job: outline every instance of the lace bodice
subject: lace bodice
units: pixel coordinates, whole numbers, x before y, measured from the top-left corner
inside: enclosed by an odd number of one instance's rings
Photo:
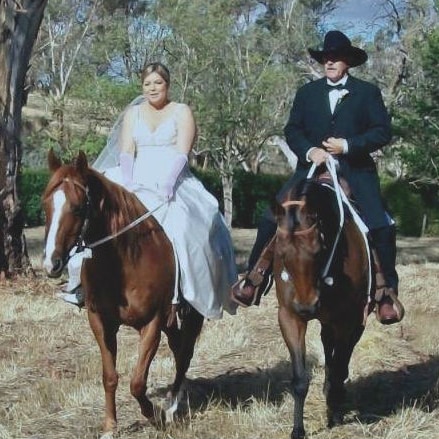
[[[177,127],[176,120],[182,104],[176,104],[169,117],[164,120],[152,131],[142,116],[140,110],[140,106],[136,110],[135,120],[133,130],[133,137],[138,150],[146,147],[155,146],[176,146],[177,138]]]

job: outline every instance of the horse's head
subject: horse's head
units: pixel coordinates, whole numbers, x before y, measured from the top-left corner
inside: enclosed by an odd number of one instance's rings
[[[308,204],[306,196],[301,196],[297,199],[291,198],[280,206],[277,213],[278,225],[276,248],[276,256],[275,273],[278,289],[279,299],[291,304],[296,313],[305,318],[313,318],[319,306],[320,290],[321,259],[322,243],[317,214]]]
[[[44,267],[50,277],[59,277],[69,258],[72,248],[80,242],[88,213],[89,205],[89,198],[87,186],[87,175],[89,171],[87,159],[84,153],[80,152],[72,164],[64,165],[51,149],[47,157],[51,176],[43,195],[43,206],[46,220],[45,227],[45,248]]]

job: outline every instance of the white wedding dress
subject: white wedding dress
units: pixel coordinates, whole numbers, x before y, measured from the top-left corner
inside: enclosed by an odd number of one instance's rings
[[[182,104],[176,104],[171,115],[152,132],[140,114],[138,105],[135,109],[133,135],[136,146],[136,155],[133,172],[134,192],[143,203],[153,214],[163,228],[173,245],[177,256],[180,268],[180,289],[186,301],[205,317],[209,319],[221,318],[223,309],[232,314],[236,314],[236,304],[230,300],[229,293],[231,286],[237,279],[237,271],[231,237],[222,215],[219,210],[217,200],[207,191],[199,180],[191,173],[188,165],[185,166],[176,182],[173,198],[165,204],[157,191],[177,154],[182,154],[176,149],[177,129],[176,119]],[[104,170],[105,175],[112,180],[120,183],[122,179],[119,166]]]

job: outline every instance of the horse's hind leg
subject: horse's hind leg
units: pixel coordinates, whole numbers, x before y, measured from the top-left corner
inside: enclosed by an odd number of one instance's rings
[[[166,333],[168,337],[168,343],[174,355],[176,364],[176,373],[169,397],[169,406],[166,412],[166,422],[173,422],[173,416],[177,409],[182,395],[182,385],[191,360],[193,356],[195,343],[201,331],[204,319],[202,315],[198,313],[195,309],[192,308],[182,321],[180,331],[175,324],[172,328],[167,328]]]
[[[140,330],[139,353],[137,362],[131,379],[130,386],[131,394],[135,397],[139,404],[141,409],[141,413],[148,419],[154,419],[154,408],[152,403],[148,398],[146,394],[147,386],[147,379],[150,366],[159,346],[161,334],[161,319],[157,316]]]

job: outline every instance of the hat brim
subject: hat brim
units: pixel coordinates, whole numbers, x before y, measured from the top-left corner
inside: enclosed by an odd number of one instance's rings
[[[367,53],[363,50],[353,46],[345,49],[329,50],[320,50],[307,49],[312,58],[316,60],[319,64],[324,64],[325,57],[330,56],[340,56],[344,58],[350,67],[355,67],[360,65],[366,62],[368,58]]]

